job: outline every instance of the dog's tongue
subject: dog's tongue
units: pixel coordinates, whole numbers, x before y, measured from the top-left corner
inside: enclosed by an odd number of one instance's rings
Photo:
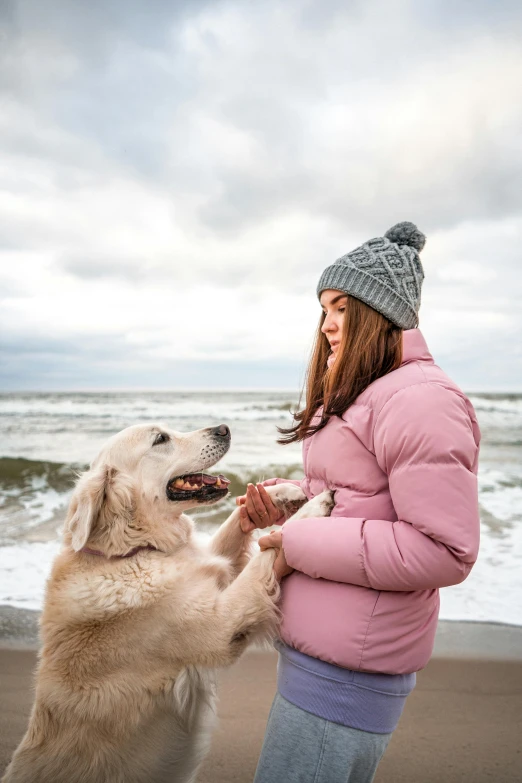
[[[219,481],[221,486],[230,484],[230,480],[221,474],[220,473],[219,477],[203,474],[202,479],[203,484],[208,485],[215,485]]]

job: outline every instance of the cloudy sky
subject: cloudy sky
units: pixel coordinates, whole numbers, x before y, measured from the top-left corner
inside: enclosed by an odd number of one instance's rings
[[[438,363],[467,390],[522,390],[522,6],[518,0],[435,0],[429,3],[401,0],[259,0],[167,2],[163,0],[3,0],[0,4],[0,272],[1,390],[206,387],[298,388],[319,313],[314,287],[323,268],[340,256],[401,220],[413,220],[427,236],[421,327]]]

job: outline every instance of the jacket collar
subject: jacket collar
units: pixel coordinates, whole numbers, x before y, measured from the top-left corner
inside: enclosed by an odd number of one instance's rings
[[[403,330],[403,356],[401,366],[414,361],[426,361],[434,365],[434,360],[428,348],[424,337],[419,329]]]

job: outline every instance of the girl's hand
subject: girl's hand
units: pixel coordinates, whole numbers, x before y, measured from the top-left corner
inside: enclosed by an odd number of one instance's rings
[[[295,570],[288,565],[284,552],[282,538],[282,532],[278,531],[273,531],[272,533],[261,537],[258,542],[262,551],[272,548],[279,550],[274,565],[274,571],[278,581],[293,572]]]
[[[271,526],[281,520],[283,516],[282,512],[276,507],[269,495],[261,484],[247,484],[247,494],[236,498],[236,503],[240,508],[240,525],[243,532],[248,533],[257,528],[263,529]]]

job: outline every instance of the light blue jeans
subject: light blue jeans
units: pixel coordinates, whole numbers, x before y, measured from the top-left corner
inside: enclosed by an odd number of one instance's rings
[[[262,749],[255,776],[254,783],[371,783],[383,754],[392,735],[367,732],[337,724],[311,714],[293,705],[277,693],[271,708]]]

